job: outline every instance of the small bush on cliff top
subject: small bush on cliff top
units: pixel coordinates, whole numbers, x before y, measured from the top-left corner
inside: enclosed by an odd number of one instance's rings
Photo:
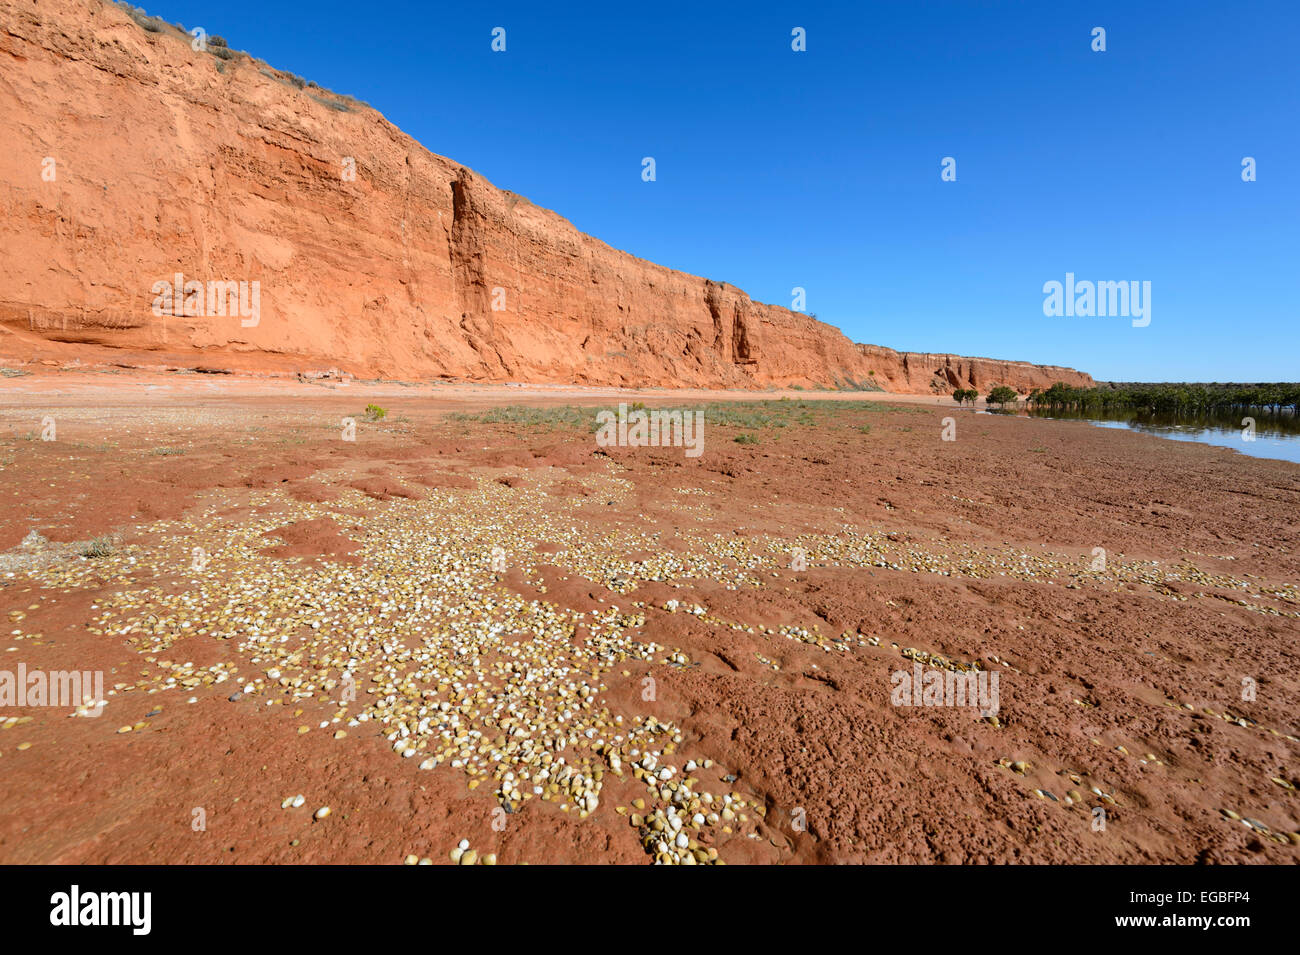
[[[332,110],[343,112],[351,112],[352,108],[347,103],[329,99],[309,93],[310,98],[320,104]]]
[[[315,101],[335,111],[351,112],[360,107],[370,108],[367,102],[346,94],[340,94],[293,74],[281,71],[279,75],[262,68],[261,73],[278,81],[287,83],[300,90],[304,90],[309,86],[338,99],[331,100],[322,97],[312,96]],[[138,25],[148,32],[158,34],[170,34],[189,43],[193,38],[182,24],[169,24],[160,17],[150,15],[143,9],[122,0],[112,0]],[[229,61],[244,58],[252,59],[247,53],[230,49],[226,38],[216,35],[209,35],[205,47],[206,52],[223,61]],[[218,70],[225,72],[219,64]]]
[[[128,3],[121,3],[123,7],[129,16],[142,28],[148,32],[155,33],[163,32],[167,25],[162,18],[150,15],[142,8],[134,6]]]

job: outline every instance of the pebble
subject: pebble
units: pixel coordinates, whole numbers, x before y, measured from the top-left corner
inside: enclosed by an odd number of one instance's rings
[[[684,554],[658,545],[657,534],[634,528],[591,532],[577,503],[565,509],[542,486],[510,489],[484,478],[471,489],[432,492],[424,500],[382,504],[350,491],[335,503],[311,504],[286,499],[280,492],[255,492],[253,518],[227,523],[209,516],[166,523],[165,542],[147,554],[126,549],[83,567],[49,571],[49,581],[64,586],[90,585],[104,572],[159,577],[186,563],[196,542],[233,571],[203,575],[178,594],[147,582],[110,594],[97,605],[90,632],[130,643],[142,657],[140,677],[115,688],[117,693],[183,690],[235,680],[240,687],[227,698],[289,708],[330,705],[332,722],[375,727],[412,767],[440,768],[491,794],[509,814],[535,798],[580,817],[599,812],[607,781],[642,788],[629,817],[655,862],[720,862],[716,850],[690,844],[722,821],[747,836],[755,835],[739,793],[716,798],[689,775],[712,761],[673,757],[683,735],[671,722],[608,707],[611,688],[625,700],[629,681],[660,666],[697,666],[681,648],[659,645],[647,637],[646,614],[688,614],[696,623],[837,652],[882,645],[879,637],[853,633],[822,635],[814,625],[759,627],[728,619],[692,599],[650,603],[626,600],[579,610],[524,596],[496,582],[484,552],[501,545],[524,580],[540,585],[533,546],[548,543],[543,562],[627,596],[649,581],[676,586],[706,579],[730,590],[772,585],[761,578],[788,566],[791,547],[800,546],[822,567],[875,567],[970,577],[1067,578],[1078,573],[1077,559],[1033,554],[1009,546],[938,553],[871,531],[801,536],[795,541],[700,532]],[[364,513],[361,563],[302,565],[263,557],[265,535],[292,521],[327,517],[341,509]],[[1087,583],[1146,584],[1193,578],[1193,568],[1114,559]],[[635,503],[637,489],[612,460],[580,480],[593,500]],[[230,646],[231,662],[202,667],[172,659],[175,641],[200,634]],[[1201,574],[1194,580],[1258,596],[1259,585]],[[925,651],[904,649],[941,667],[974,666]],[[1011,767],[1024,776],[1032,766],[1021,760]],[[356,697],[341,692],[355,678]],[[472,850],[462,841],[457,862]],[[761,799],[751,810],[761,820]]]

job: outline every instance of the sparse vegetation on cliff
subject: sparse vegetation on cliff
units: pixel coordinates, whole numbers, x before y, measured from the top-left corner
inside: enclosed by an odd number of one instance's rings
[[[226,62],[245,58],[268,68],[258,70],[264,75],[305,92],[308,87],[326,95],[306,94],[314,101],[330,109],[341,112],[352,112],[357,107],[370,105],[350,95],[337,93],[289,72],[277,70],[245,52],[231,49],[223,36],[211,35],[206,38],[203,51],[219,60],[216,69],[224,74]],[[169,35],[190,44],[194,36],[181,24],[171,24],[160,17],[148,14],[143,8],[118,0],[114,0],[139,27],[152,34]]]

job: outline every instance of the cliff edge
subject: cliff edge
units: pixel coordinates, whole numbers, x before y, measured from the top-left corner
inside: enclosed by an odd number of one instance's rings
[[[736,287],[661,267],[612,248],[553,213],[420,146],[372,109],[218,44],[197,52],[178,28],[103,0],[0,0],[0,165],[0,249],[0,357],[166,366],[198,364],[248,372],[300,372],[332,367],[363,377],[682,387],[826,386],[923,393],[1004,383],[1023,391],[1057,382],[1091,386],[1091,377],[1071,369],[943,355],[917,355],[853,343],[834,327],[788,309],[757,303]]]

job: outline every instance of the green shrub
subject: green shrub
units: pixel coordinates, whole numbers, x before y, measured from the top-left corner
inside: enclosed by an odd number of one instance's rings
[[[371,421],[379,421],[386,417],[388,413],[387,410],[375,404],[368,404],[365,409],[364,415],[366,420]]]
[[[95,559],[106,557],[113,553],[113,546],[110,538],[105,537],[101,537],[91,540],[86,548],[81,551],[81,556],[88,558]]]

